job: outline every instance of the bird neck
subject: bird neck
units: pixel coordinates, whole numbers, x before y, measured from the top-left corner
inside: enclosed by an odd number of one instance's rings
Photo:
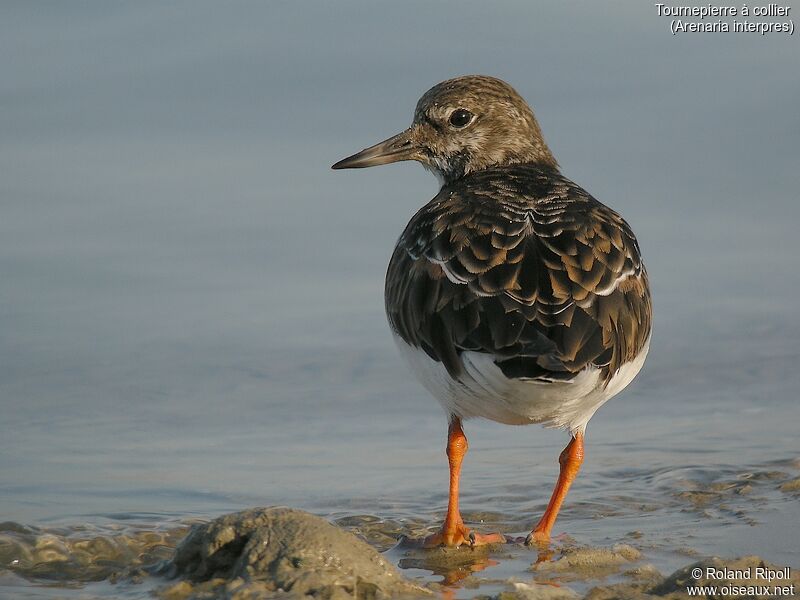
[[[423,166],[435,176],[441,187],[457,181],[470,174],[492,169],[508,167],[525,164],[539,167],[545,170],[559,171],[559,165],[546,145],[542,144],[542,148],[529,152],[517,152],[509,153],[494,159],[477,160],[463,152],[445,159],[435,157],[427,161],[423,162]]]

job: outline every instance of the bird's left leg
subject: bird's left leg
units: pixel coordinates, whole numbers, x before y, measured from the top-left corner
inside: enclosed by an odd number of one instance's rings
[[[440,531],[425,538],[423,543],[424,547],[449,546],[458,546],[466,544],[471,546],[505,542],[505,538],[500,534],[496,533],[483,535],[472,532],[464,525],[459,508],[459,483],[462,462],[468,448],[467,439],[463,431],[460,418],[452,414],[449,426],[448,433],[447,453],[450,472],[448,507],[444,523]]]
[[[578,472],[583,461],[584,453],[583,432],[578,432],[574,436],[559,457],[560,471],[556,485],[546,509],[538,524],[528,536],[525,543],[529,545],[536,542],[547,542],[561,506],[568,492],[570,487]]]

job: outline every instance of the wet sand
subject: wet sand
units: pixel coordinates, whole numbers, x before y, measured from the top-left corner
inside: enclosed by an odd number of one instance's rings
[[[319,598],[353,597],[370,598],[389,596],[467,598],[477,597],[516,598],[685,598],[692,568],[745,569],[758,566],[790,567],[790,581],[726,578],[727,586],[798,585],[798,571],[789,554],[784,561],[758,556],[743,558],[723,553],[717,559],[694,548],[690,537],[657,539],[652,532],[633,530],[608,543],[587,543],[577,536],[558,535],[548,547],[529,548],[523,545],[525,526],[516,516],[493,513],[465,513],[465,521],[480,530],[499,530],[510,542],[490,547],[422,550],[412,543],[434,530],[437,524],[420,519],[382,517],[368,514],[326,515],[327,520],[293,509],[253,509],[209,520],[192,520],[177,524],[107,523],[102,526],[84,524],[58,527],[32,527],[10,522],[0,524],[0,595],[52,598],[160,597],[169,600],[224,597],[238,599],[275,596],[281,588]],[[713,533],[720,515],[733,515],[757,531],[759,522],[747,509],[780,498],[795,506],[800,500],[797,460],[783,460],[780,468],[752,470],[705,484],[688,479],[661,500],[676,519],[690,515],[706,523],[706,532]],[[664,509],[642,503],[637,510],[646,516]],[[796,524],[785,522],[794,540],[800,545]],[[697,584],[726,584],[702,578]],[[587,517],[604,519],[602,509]]]

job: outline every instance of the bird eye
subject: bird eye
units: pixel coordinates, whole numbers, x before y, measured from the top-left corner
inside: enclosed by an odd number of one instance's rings
[[[473,118],[473,114],[469,111],[465,109],[459,108],[454,111],[450,114],[449,123],[453,126],[457,128],[462,128],[469,124]]]

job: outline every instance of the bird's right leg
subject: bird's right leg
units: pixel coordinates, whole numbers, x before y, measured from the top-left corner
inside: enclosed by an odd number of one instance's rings
[[[472,546],[496,543],[503,543],[506,539],[500,534],[496,533],[483,535],[472,532],[464,525],[459,508],[459,484],[462,462],[468,448],[468,442],[461,425],[461,418],[451,415],[448,432],[447,454],[450,472],[448,507],[444,523],[440,531],[425,538],[423,543],[424,547],[450,546],[458,546],[465,544]]]

